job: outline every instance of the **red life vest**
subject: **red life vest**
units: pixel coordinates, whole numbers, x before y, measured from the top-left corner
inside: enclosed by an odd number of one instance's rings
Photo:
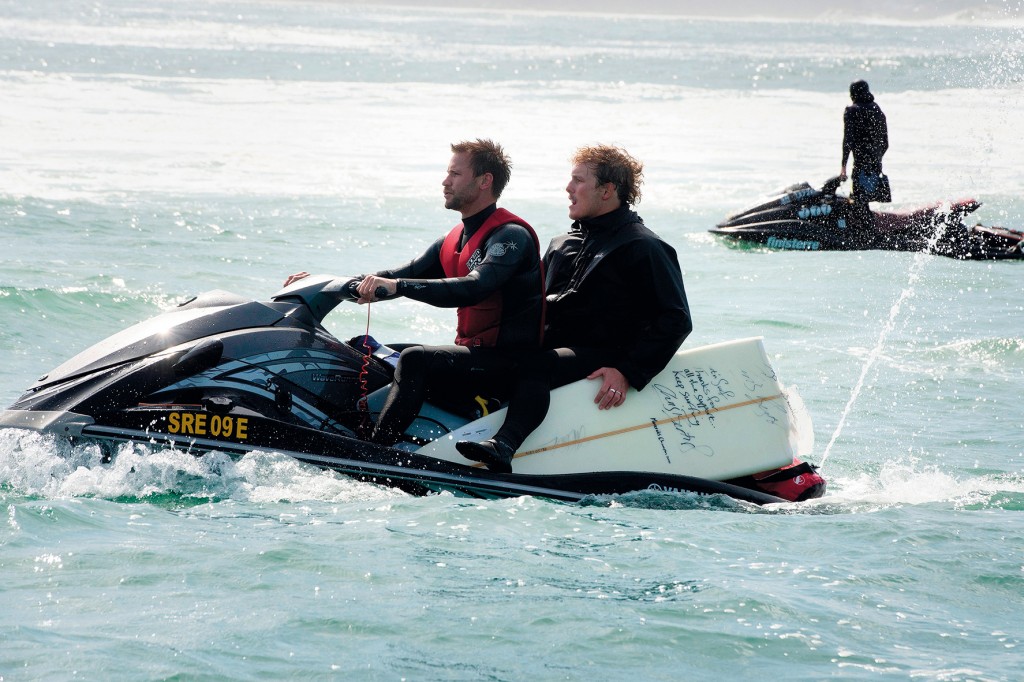
[[[440,252],[440,262],[447,278],[466,277],[471,271],[469,261],[482,246],[490,234],[500,226],[510,223],[518,224],[530,232],[539,255],[540,250],[539,239],[530,225],[504,208],[497,208],[471,237],[460,251],[458,247],[463,234],[463,223],[456,225],[444,240]],[[475,305],[457,308],[458,323],[455,344],[466,346],[496,346],[502,317],[502,293],[499,289]],[[543,274],[538,285],[543,288]],[[482,252],[477,260],[484,258]]]

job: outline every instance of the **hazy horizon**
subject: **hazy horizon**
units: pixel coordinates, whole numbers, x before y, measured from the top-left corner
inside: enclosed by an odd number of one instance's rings
[[[889,0],[869,8],[843,0],[790,0],[772,3],[755,0],[718,0],[712,4],[704,0],[631,0],[628,5],[620,0],[517,0],[513,7],[505,0],[377,0],[376,4],[395,6],[501,10],[514,10],[627,14],[665,14],[681,16],[736,18],[740,17],[792,19],[802,17],[809,19],[854,20],[889,19],[907,21],[932,21],[946,19],[961,21],[1005,19],[1016,19],[1022,16],[1023,0]],[[349,4],[365,4],[366,0],[335,0]]]

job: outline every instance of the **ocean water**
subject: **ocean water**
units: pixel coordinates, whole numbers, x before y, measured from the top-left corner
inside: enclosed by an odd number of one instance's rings
[[[1019,607],[1024,595],[1024,263],[967,263],[909,253],[782,253],[730,247],[705,231],[726,214],[792,182],[819,183],[839,171],[842,111],[849,81],[866,77],[888,116],[892,147],[885,161],[898,208],[970,196],[983,202],[975,221],[1023,228],[1024,25],[1019,2],[968,2],[941,17],[852,20],[826,11],[800,19],[504,11],[277,0],[0,0],[0,403],[9,404],[37,377],[92,343],[204,290],[221,289],[265,299],[295,270],[353,274],[404,262],[456,221],[439,194],[450,142],[480,136],[501,140],[516,164],[502,203],[533,222],[544,241],[566,229],[568,157],[579,144],[618,143],[646,162],[646,182],[638,213],[679,251],[695,323],[688,346],[761,335],[781,379],[803,401],[810,455],[831,484],[822,500],[767,509],[692,495],[642,493],[572,505],[531,498],[492,501],[410,496],[264,454],[236,459],[125,445],[106,465],[97,449],[0,429],[0,680],[301,679],[419,680],[832,679],[1018,680],[1024,667]],[[380,340],[444,342],[452,338],[452,312],[401,301],[335,310],[326,323],[340,337],[370,330]]]

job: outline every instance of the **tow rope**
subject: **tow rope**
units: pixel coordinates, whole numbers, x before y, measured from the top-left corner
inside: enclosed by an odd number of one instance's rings
[[[356,404],[360,414],[359,436],[363,439],[368,439],[372,433],[372,425],[368,405],[368,381],[369,367],[371,352],[370,339],[371,303],[366,303],[367,315],[366,329],[362,344],[364,351],[364,355],[358,377],[360,392],[360,397]]]

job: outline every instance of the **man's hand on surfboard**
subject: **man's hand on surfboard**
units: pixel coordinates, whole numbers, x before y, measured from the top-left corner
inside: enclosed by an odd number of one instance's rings
[[[602,383],[593,402],[602,410],[620,406],[625,402],[625,396],[630,384],[621,372],[614,368],[608,367],[603,367],[590,374],[587,378],[592,380],[601,379]]]

